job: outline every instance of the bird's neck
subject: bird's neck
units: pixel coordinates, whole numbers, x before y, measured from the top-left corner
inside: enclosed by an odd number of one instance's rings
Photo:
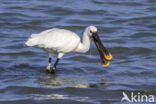
[[[90,47],[90,41],[88,33],[88,29],[86,29],[83,34],[82,43],[79,43],[78,47],[76,48],[75,52],[82,53],[84,53],[88,51]]]

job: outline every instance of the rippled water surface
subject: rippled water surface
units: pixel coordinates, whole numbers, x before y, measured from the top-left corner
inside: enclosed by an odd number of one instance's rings
[[[0,104],[121,104],[122,92],[132,93],[132,91],[136,93],[140,92],[144,94],[156,95],[156,39],[156,0],[80,0],[64,0],[60,1],[54,0],[0,0]],[[81,37],[85,26],[94,25],[98,27],[100,37],[104,45],[110,49],[114,57],[109,67],[105,68],[101,67],[99,56],[95,46],[92,42],[90,52],[83,54],[73,54],[75,53],[66,54],[61,60],[58,66],[57,72],[54,76],[44,72],[48,61],[48,54],[39,49],[24,46],[25,42],[32,33],[38,33],[44,30],[55,27],[68,29],[78,33]],[[54,63],[56,58],[54,58],[53,63]]]

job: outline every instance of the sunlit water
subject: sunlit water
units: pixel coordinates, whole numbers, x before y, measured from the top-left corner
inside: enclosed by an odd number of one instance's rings
[[[79,1],[81,0],[74,1],[70,0],[66,1],[48,0],[0,0],[0,104],[121,104],[122,92],[140,92],[144,94],[151,94],[156,95],[156,63],[156,1],[154,0],[87,0]],[[45,73],[45,68],[48,61],[48,54],[39,49],[24,46],[25,42],[32,33],[38,33],[44,30],[55,27],[68,29],[78,33],[81,37],[85,26],[94,25],[98,27],[99,31],[99,35],[104,45],[109,48],[114,57],[109,67],[103,68],[100,63],[100,58],[93,42],[89,52],[85,54],[77,54],[73,53],[67,54],[60,61],[56,74],[52,75]],[[53,58],[53,63],[57,59]]]

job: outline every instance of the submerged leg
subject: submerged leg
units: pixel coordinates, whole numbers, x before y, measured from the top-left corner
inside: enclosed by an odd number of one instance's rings
[[[59,53],[58,56],[58,57],[54,65],[52,71],[51,69],[51,73],[55,73],[56,67],[60,59],[64,54],[63,53]]]
[[[58,57],[54,65],[53,69],[55,70],[58,63],[60,59]]]
[[[53,67],[54,68],[50,70],[50,73],[55,73],[57,64],[58,64],[59,60],[59,59],[58,57]]]
[[[48,72],[50,72],[51,68],[50,70],[51,65],[51,61],[52,59],[53,58],[49,57],[48,64],[46,70]]]

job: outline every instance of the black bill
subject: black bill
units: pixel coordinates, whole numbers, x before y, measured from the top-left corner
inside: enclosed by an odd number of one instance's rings
[[[92,36],[97,48],[100,55],[102,66],[107,67],[109,64],[109,60],[113,59],[112,58],[112,55],[111,54],[103,45],[100,39],[99,38],[98,34],[97,33],[93,33]]]

